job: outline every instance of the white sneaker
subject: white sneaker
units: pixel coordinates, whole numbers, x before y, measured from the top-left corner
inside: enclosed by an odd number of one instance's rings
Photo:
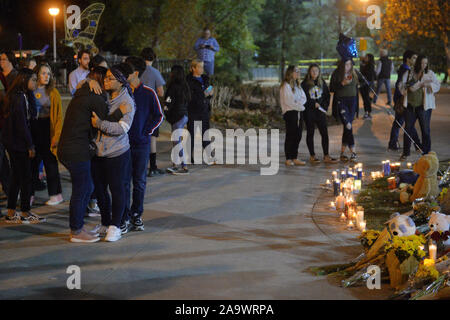
[[[103,237],[107,234],[108,230],[108,227],[100,224],[97,224],[91,231],[90,229],[90,233],[97,234],[98,234],[102,237]]]
[[[112,242],[114,242],[120,239],[121,239],[121,230],[115,226],[113,225],[112,225],[108,227],[108,230],[105,239],[105,241]]]
[[[50,196],[50,200],[48,200],[45,204],[50,206],[54,206],[62,203],[64,200],[61,195],[58,195],[54,196]]]

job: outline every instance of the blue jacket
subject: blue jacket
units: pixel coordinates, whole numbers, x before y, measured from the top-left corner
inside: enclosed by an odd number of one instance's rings
[[[162,123],[164,118],[162,109],[157,95],[155,91],[149,87],[146,86],[141,83],[134,91],[133,93],[136,106],[136,110],[132,124],[128,134],[129,134],[130,145],[141,145],[150,143],[150,136]]]

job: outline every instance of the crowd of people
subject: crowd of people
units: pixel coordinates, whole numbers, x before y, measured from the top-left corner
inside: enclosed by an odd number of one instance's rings
[[[88,50],[82,50],[77,54],[78,68],[70,73],[67,85],[72,96],[63,121],[61,96],[55,85],[54,72],[49,64],[31,59],[23,59],[18,68],[13,52],[2,52],[0,58],[1,141],[0,148],[0,181],[7,196],[7,213],[4,220],[9,223],[38,223],[46,220],[31,211],[35,192],[47,186],[49,198],[45,205],[55,206],[63,202],[59,162],[69,171],[72,186],[69,210],[72,242],[116,241],[131,230],[144,231],[143,212],[147,178],[165,173],[156,164],[156,141],[158,130],[164,119],[171,125],[172,131],[186,127],[192,137],[196,136],[194,122],[202,122],[202,136],[210,127],[212,87],[209,79],[214,71],[214,55],[219,49],[217,41],[210,36],[210,31],[206,29],[195,45],[199,58],[192,60],[188,75],[182,65],[173,65],[167,84],[161,74],[153,65],[157,57],[152,48],[144,48],[139,56],[129,56],[121,63],[110,67],[101,55],[92,56]],[[353,127],[358,107],[358,94],[362,95],[365,110],[364,119],[371,120],[372,104],[376,102],[382,85],[386,86],[388,99],[387,104],[391,106],[390,77],[394,66],[383,49],[380,60],[376,65],[372,53],[362,57],[360,71],[355,70],[353,58],[343,58],[331,76],[329,87],[322,76],[319,65],[311,63],[302,82],[299,66],[288,66],[280,88],[280,106],[286,126],[286,136],[284,146],[287,166],[304,166],[306,162],[298,159],[304,121],[306,126],[306,143],[312,164],[321,163],[314,149],[314,137],[316,126],[320,134],[324,163],[336,163],[357,160]],[[405,160],[410,154],[411,142],[425,154],[431,149],[430,126],[431,113],[435,106],[434,94],[441,88],[435,75],[429,68],[426,57],[407,49],[404,54],[394,92],[395,115],[388,148],[398,150],[399,129],[405,123],[404,149],[401,160]],[[343,127],[341,151],[339,159],[329,155],[329,138],[327,126],[327,113],[331,102],[334,117],[341,119]],[[180,140],[172,142],[179,149],[166,172],[177,175],[189,175],[188,162]],[[101,216],[101,222],[90,231],[84,225],[85,216]],[[420,140],[414,126],[419,121],[422,136]],[[194,139],[191,139],[189,154],[193,156]],[[15,210],[20,193],[20,211]],[[202,147],[206,148],[210,142],[204,140]],[[47,183],[43,183],[44,169]],[[377,92],[373,89],[376,80]]]
[[[384,84],[387,95],[387,107],[392,107],[395,111],[395,118],[392,125],[388,149],[394,151],[399,150],[399,131],[404,123],[404,145],[400,161],[405,161],[410,155],[411,143],[423,154],[427,154],[431,149],[430,123],[432,111],[436,106],[434,95],[440,90],[440,84],[434,72],[429,69],[427,56],[419,55],[411,50],[406,50],[403,55],[403,62],[398,71],[398,78],[396,82],[393,99],[390,84],[390,79],[394,66],[385,49],[380,49],[380,60],[376,64],[373,54],[367,54],[362,57],[359,71],[354,68],[355,63],[351,57],[342,57],[331,76],[329,89],[321,74],[320,67],[316,64],[311,64],[303,81],[300,83],[300,68],[293,66],[289,66],[286,71],[280,89],[280,100],[281,108],[286,127],[285,150],[286,166],[304,166],[306,162],[298,159],[298,152],[303,130],[303,122],[305,122],[307,135],[306,142],[310,155],[310,164],[321,163],[314,151],[314,131],[317,126],[322,139],[323,163],[335,163],[339,161],[329,155],[329,140],[326,115],[330,104],[330,92],[334,92],[332,104],[333,116],[341,121],[343,125],[341,151],[339,160],[343,162],[356,160],[355,141],[353,130],[353,122],[357,115],[359,108],[359,94],[361,94],[365,112],[363,119],[368,120],[372,119],[372,104],[375,104]],[[421,140],[415,128],[416,121],[418,121],[421,129]],[[349,157],[345,154],[348,147]],[[377,81],[376,91],[373,89]]]

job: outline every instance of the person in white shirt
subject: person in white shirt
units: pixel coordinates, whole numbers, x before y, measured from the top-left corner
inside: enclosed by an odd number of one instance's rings
[[[404,96],[405,118],[405,130],[411,137],[416,120],[418,120],[422,134],[422,143],[421,147],[423,154],[429,153],[431,149],[430,123],[432,111],[435,107],[435,95],[440,89],[440,84],[434,72],[429,69],[427,56],[419,55],[415,63],[414,69],[410,72],[405,72],[401,84],[399,84],[399,89]],[[411,140],[405,136],[403,153],[400,159],[402,161],[406,160],[410,153]]]
[[[294,66],[289,66],[286,71],[280,89],[280,103],[284,120],[286,124],[285,152],[286,158],[286,166],[305,165],[306,163],[298,159],[298,150],[302,135],[303,124],[302,126],[302,113],[305,109],[304,103],[308,100],[299,82],[300,76],[300,69]]]

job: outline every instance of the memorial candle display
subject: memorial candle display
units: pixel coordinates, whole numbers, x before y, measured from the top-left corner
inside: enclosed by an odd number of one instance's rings
[[[429,252],[430,260],[431,258],[434,262],[436,259],[437,248],[435,244],[430,244],[429,247]]]
[[[338,196],[340,192],[340,180],[338,179],[336,180],[334,180],[333,185],[334,196]]]
[[[342,191],[339,196],[336,199],[336,209],[339,210],[344,210],[345,208],[345,198],[342,193]]]
[[[390,171],[391,167],[390,169],[390,160],[387,160],[382,162],[383,166],[383,173],[385,177],[389,176],[391,172]]]
[[[391,177],[387,179],[388,185],[388,189],[390,190],[392,190],[396,189],[396,179],[395,177]]]

